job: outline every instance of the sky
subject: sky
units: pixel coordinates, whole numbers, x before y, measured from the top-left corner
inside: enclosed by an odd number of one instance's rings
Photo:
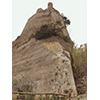
[[[82,44],[87,43],[87,0],[12,0],[12,41],[14,41],[22,32],[28,19],[33,15],[35,14],[38,8],[46,9],[47,7],[48,2],[52,2],[53,3],[53,7],[61,13],[63,13],[71,22],[71,26],[70,24],[67,28],[70,36],[73,41],[77,44],[78,44],[78,46]]]

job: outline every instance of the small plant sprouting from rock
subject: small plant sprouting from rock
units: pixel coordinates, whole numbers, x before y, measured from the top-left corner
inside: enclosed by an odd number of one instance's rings
[[[65,20],[65,22],[63,22],[67,25],[70,25],[71,21],[70,23],[70,20]]]
[[[81,97],[82,99],[82,94]]]
[[[66,16],[64,16],[63,12],[61,15],[63,19],[66,26],[70,25],[71,22],[70,21]]]
[[[80,98],[77,98],[77,100],[80,100]]]

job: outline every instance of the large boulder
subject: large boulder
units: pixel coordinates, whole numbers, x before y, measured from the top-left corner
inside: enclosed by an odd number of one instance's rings
[[[68,91],[69,94],[70,90],[73,95],[77,95],[76,87],[75,84],[72,70],[71,61],[71,57],[69,52],[65,50],[63,46],[58,42],[49,42],[41,41],[43,40],[38,41],[34,38],[27,43],[23,45],[17,49],[13,51],[12,66],[12,71],[13,79],[15,79],[19,80],[20,83],[23,84],[26,82],[30,82],[32,84],[33,88],[33,92],[40,93],[44,92],[49,93],[65,93],[65,91]],[[51,38],[55,38],[57,37],[53,37]]]
[[[77,94],[77,92],[73,75],[72,67],[71,62],[72,64],[71,57],[69,50],[70,52],[72,49],[70,45],[71,45],[69,42],[69,46],[66,41],[65,42],[61,36],[68,36],[68,33],[66,28],[64,27],[60,33],[63,35],[57,37],[53,36],[47,39],[44,39],[38,40],[34,38],[29,39],[28,37],[33,33],[36,34],[35,31],[39,29],[40,29],[41,25],[47,24],[52,25],[51,28],[55,25],[56,28],[60,28],[64,26],[64,22],[59,12],[54,9],[52,3],[50,3],[49,2],[48,7],[46,10],[38,9],[36,14],[31,17],[28,21],[21,35],[14,41],[13,40],[12,55],[12,76],[13,80],[17,80],[17,82],[13,85],[16,85],[15,87],[19,84],[19,89],[25,82],[29,82],[30,85],[31,83],[32,92],[39,93],[54,93],[71,94],[71,96],[76,96]],[[61,24],[57,24],[57,21],[61,22],[59,23]],[[16,88],[14,88],[12,89],[16,91]]]

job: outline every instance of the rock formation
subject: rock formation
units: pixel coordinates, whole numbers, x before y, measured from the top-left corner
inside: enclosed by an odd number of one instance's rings
[[[53,8],[53,4],[52,3],[48,3],[48,8],[44,10],[40,8],[37,11],[31,18],[29,18],[22,33],[12,44],[12,76],[13,80],[16,79],[17,79],[20,84],[22,84],[26,82],[30,82],[28,83],[32,84],[32,91],[38,93],[60,93],[65,94],[65,91],[67,91],[67,93],[66,94],[71,93],[71,96],[76,96],[77,94],[77,92],[74,80],[71,63],[71,56],[69,52],[70,51],[72,50],[72,46],[71,43],[67,43],[63,38],[65,36],[69,36],[62,17],[58,11]],[[35,35],[37,30],[40,30],[41,26],[47,24],[50,30],[51,29],[52,30],[54,28],[59,29],[61,30],[57,32],[61,35],[57,36],[53,36],[47,39],[44,39],[38,40],[34,38],[29,38],[31,34]],[[67,49],[68,51],[65,50]]]
[[[24,28],[22,33],[20,37],[17,38],[19,39],[13,42],[13,46],[18,46],[18,47],[23,44],[24,41],[28,41],[27,39],[32,33],[35,34],[37,29],[38,31],[42,25],[48,24],[50,28],[51,29],[55,28],[57,29],[61,29],[61,31],[59,31],[59,33],[62,37],[64,34],[64,36],[68,35],[68,33],[65,26],[63,19],[59,12],[53,8],[53,4],[52,3],[48,3],[48,8],[44,10],[41,8],[38,9],[36,13],[37,14],[35,14],[30,18],[28,20],[25,26],[25,28]]]

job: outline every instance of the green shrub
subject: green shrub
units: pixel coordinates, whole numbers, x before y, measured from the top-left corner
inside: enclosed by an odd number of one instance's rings
[[[45,39],[51,37],[51,33],[48,31],[36,31],[35,39],[36,37],[36,39],[40,39],[44,38]]]
[[[77,98],[77,100],[80,100],[80,98]]]
[[[44,24],[46,25],[41,26],[41,29],[36,31],[36,33],[35,38],[38,39],[46,39],[52,36],[58,36],[57,32],[54,31],[58,29],[48,29],[48,25]]]

